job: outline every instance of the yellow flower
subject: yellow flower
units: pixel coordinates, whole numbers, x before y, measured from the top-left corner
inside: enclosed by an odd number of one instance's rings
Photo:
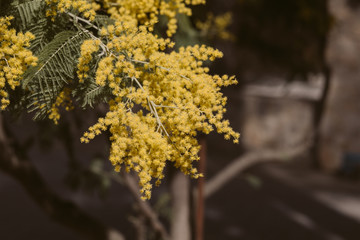
[[[100,5],[86,0],[75,0],[77,1],[69,0],[46,0],[46,2],[49,6],[48,11],[47,9],[46,15],[54,17],[58,14],[57,12],[63,13],[64,12],[72,9],[77,11],[82,14],[86,18],[92,21],[95,19],[96,12],[100,7]]]
[[[196,26],[201,32],[202,36],[205,36],[209,38],[219,37],[220,39],[227,40],[234,40],[235,36],[227,30],[232,21],[232,14],[229,12],[226,13],[221,15],[215,16],[211,13],[209,13],[205,22],[196,21]]]
[[[189,16],[192,14],[191,9],[186,5],[194,5],[205,4],[205,0],[170,0],[166,1],[162,0],[137,0],[135,5],[133,0],[104,0],[104,7],[108,9],[108,12],[113,18],[125,23],[127,22],[135,25],[132,26],[142,25],[147,27],[150,32],[153,31],[154,26],[159,20],[159,15],[165,16],[168,20],[168,26],[167,35],[170,37],[176,32],[177,28],[177,24],[176,15],[179,13],[184,14]]]
[[[10,104],[8,97],[7,89],[11,89],[13,90],[20,85],[21,77],[27,68],[31,65],[36,65],[37,58],[33,56],[30,50],[25,48],[29,46],[31,40],[35,38],[34,35],[29,32],[24,33],[16,33],[15,29],[9,29],[10,21],[14,17],[11,16],[7,17],[0,17],[0,39],[2,39],[0,45],[0,92],[1,100],[0,109],[3,110]]]
[[[71,89],[69,88],[64,88],[63,91],[60,92],[57,97],[55,103],[52,104],[52,108],[49,111],[49,119],[53,120],[55,124],[58,124],[58,120],[60,119],[59,107],[61,106],[65,108],[66,111],[69,111],[73,109],[73,107],[71,97]]]
[[[107,53],[97,64],[95,80],[99,86],[107,86],[112,90],[113,98],[109,103],[109,112],[87,131],[80,140],[84,142],[88,142],[103,131],[108,129],[111,134],[111,143],[110,160],[117,170],[124,164],[126,172],[132,170],[139,174],[142,196],[146,199],[150,198],[153,178],[158,185],[164,177],[163,171],[169,160],[184,173],[195,178],[202,176],[193,165],[193,161],[198,161],[199,144],[196,138],[198,132],[209,133],[216,129],[219,133],[223,133],[226,139],[233,138],[235,143],[240,135],[229,128],[229,122],[223,119],[223,115],[226,99],[220,91],[221,87],[236,83],[235,77],[226,76],[212,76],[208,74],[209,69],[203,66],[203,62],[217,58],[222,57],[222,53],[215,49],[202,45],[198,45],[180,48],[178,52],[165,53],[164,49],[172,47],[173,43],[169,40],[157,37],[142,27],[136,27],[116,22],[102,31],[106,37],[106,43],[95,40],[88,40],[83,43],[81,54],[79,61],[79,67],[85,69],[93,53],[100,48],[107,48]],[[82,72],[78,72],[80,80]]]

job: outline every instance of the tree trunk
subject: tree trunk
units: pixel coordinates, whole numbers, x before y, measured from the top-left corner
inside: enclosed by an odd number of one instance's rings
[[[329,87],[328,99],[326,101],[324,115],[321,121],[319,141],[319,152],[320,166],[325,170],[329,172],[334,172],[340,168],[344,157],[347,152],[351,152],[360,153],[360,130],[359,126],[360,110],[359,100],[360,84],[360,32],[358,31],[360,27],[360,7],[350,6],[350,1],[344,0],[329,0],[329,11],[335,19],[335,23],[328,38],[328,44],[326,52],[326,60],[331,71],[331,81]]]
[[[171,234],[171,240],[191,240],[190,221],[190,198],[189,194],[190,190],[190,179],[181,172],[176,172],[173,178],[171,186],[172,209]]]

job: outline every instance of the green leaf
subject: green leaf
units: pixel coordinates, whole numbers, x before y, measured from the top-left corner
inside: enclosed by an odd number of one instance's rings
[[[29,100],[30,104],[28,106],[29,111],[38,110],[34,118],[43,118],[51,108],[52,105],[55,101],[58,94],[68,82],[71,79],[75,78],[75,72],[78,58],[80,54],[80,47],[83,41],[89,37],[89,33],[86,31],[80,31],[76,32],[70,31],[63,31],[55,36],[54,39],[41,50],[38,56],[38,65],[34,67],[31,67],[25,72],[22,84],[23,89],[28,90],[34,94],[29,96]],[[41,107],[44,103],[46,107]]]
[[[19,16],[21,20],[21,29],[23,30],[30,26],[31,25],[36,24],[39,18],[43,16],[42,11],[45,5],[43,0],[33,0],[31,1],[27,1],[23,3],[18,3],[14,2],[13,5],[15,7],[16,11]]]

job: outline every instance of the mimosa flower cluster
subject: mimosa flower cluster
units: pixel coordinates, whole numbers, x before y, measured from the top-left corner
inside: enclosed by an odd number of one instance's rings
[[[235,37],[232,33],[228,31],[228,28],[232,21],[232,14],[229,12],[226,13],[221,15],[214,16],[214,14],[210,13],[207,15],[207,19],[203,22],[199,21],[196,22],[196,27],[200,30],[202,35],[207,37],[210,38],[219,37],[220,39],[227,40],[233,40],[236,38]]]
[[[0,17],[0,40],[1,38],[0,47],[0,96],[1,102],[0,107],[2,111],[10,104],[9,97],[8,89],[14,90],[18,86],[20,85],[21,77],[27,68],[31,65],[36,65],[37,58],[33,56],[32,52],[25,48],[30,45],[30,41],[34,39],[34,35],[29,32],[24,33],[16,33],[15,29],[9,29],[10,20],[14,18],[10,16],[8,17]]]
[[[168,20],[168,24],[167,35],[170,37],[176,32],[177,28],[177,21],[176,16],[178,13],[185,14],[189,16],[191,15],[191,8],[187,7],[190,5],[194,5],[205,4],[205,0],[139,0],[135,1],[131,0],[105,0],[105,5],[108,9],[108,11],[112,16],[115,19],[122,21],[125,19],[133,18],[141,25],[148,26],[151,31],[154,26],[159,20],[159,16],[165,16]]]
[[[226,99],[220,91],[221,87],[236,83],[235,77],[208,75],[209,69],[203,65],[205,61],[212,61],[222,56],[221,52],[209,47],[196,45],[191,47],[181,48],[177,52],[165,53],[165,49],[173,47],[174,43],[167,39],[159,38],[148,32],[146,27],[142,26],[138,28],[121,22],[114,24],[102,29],[100,39],[89,40],[85,41],[81,49],[78,74],[81,81],[92,81],[93,76],[87,76],[86,73],[93,56],[99,55],[105,48],[106,54],[98,63],[95,80],[99,86],[108,86],[112,89],[113,99],[110,103],[110,111],[85,133],[81,141],[88,142],[103,131],[109,129],[111,133],[111,144],[110,160],[118,172],[121,166],[125,166],[127,171],[133,170],[138,172],[143,198],[147,199],[151,197],[152,179],[156,179],[158,185],[164,177],[163,171],[167,161],[171,161],[186,174],[196,178],[200,175],[192,163],[198,160],[199,144],[196,138],[198,132],[209,133],[216,128],[217,132],[224,134],[226,139],[233,138],[236,143],[240,135],[232,130],[228,121],[223,119],[225,109]]]
[[[97,11],[100,7],[100,6],[94,2],[91,2],[87,0],[75,0],[77,1],[71,0],[45,0],[46,4],[48,5],[48,9],[46,13],[47,16],[51,16],[53,17],[59,14],[58,13],[58,12],[63,13],[69,10],[75,10],[86,18],[92,20],[94,20],[96,15],[96,9]]]
[[[167,35],[170,37],[177,31],[177,21],[176,16],[178,13],[190,16],[192,13],[191,8],[187,7],[190,5],[194,5],[205,4],[205,0],[127,0],[103,0],[103,6],[113,18],[123,22],[134,22],[138,25],[147,26],[150,31],[152,31],[155,24],[159,22],[159,16],[165,16],[167,19]],[[96,13],[100,6],[95,1],[79,0],[75,1],[69,0],[46,0],[46,3],[51,7],[47,12],[47,16],[56,16],[58,12],[64,12],[71,9],[78,11],[80,13],[86,18],[93,21]]]
[[[71,97],[71,89],[66,87],[61,91],[57,97],[55,102],[52,104],[52,108],[49,111],[49,119],[54,120],[52,121],[57,125],[60,118],[60,107],[66,108],[64,109],[67,111],[69,111],[73,109],[74,108]]]

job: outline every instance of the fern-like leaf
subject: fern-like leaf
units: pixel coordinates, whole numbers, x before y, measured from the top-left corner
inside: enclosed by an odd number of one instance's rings
[[[43,0],[30,0],[32,1],[27,1],[23,3],[16,3],[18,4],[13,3],[17,13],[16,14],[20,17],[21,21],[21,30],[24,30],[30,26],[36,24],[39,19],[39,18],[43,17],[42,11],[45,5]]]
[[[29,112],[31,112],[36,111],[36,112],[33,118],[34,120],[41,119],[45,118],[49,113],[52,106],[56,99],[54,99],[53,94],[42,94],[38,92],[34,93],[35,94],[30,95],[31,103],[27,105],[28,111]],[[60,89],[57,93],[57,95],[60,91]]]
[[[88,106],[92,107],[96,104],[100,102],[106,102],[108,101],[108,97],[111,96],[111,90],[107,87],[103,87],[98,85],[93,81],[88,81],[85,83],[81,84],[78,88],[74,89],[72,95],[75,97],[76,101],[80,102],[82,108],[83,107],[84,108]]]
[[[44,85],[49,85],[54,88],[57,85],[62,86],[64,81],[65,84],[69,78],[73,78],[74,70],[76,63],[76,59],[79,55],[81,43],[85,39],[89,37],[87,33],[83,31],[80,31],[76,33],[71,31],[63,31],[54,37],[52,41],[44,47],[38,57],[38,66],[29,68],[25,74],[23,83],[24,87],[39,89],[43,89],[50,90]]]
[[[29,48],[34,54],[38,54],[48,42],[46,36],[47,32],[46,29],[47,23],[47,19],[41,19],[35,25],[30,28],[29,29],[30,32],[35,35],[35,39],[31,41],[30,47]]]
[[[37,66],[29,68],[24,75],[23,88],[35,93],[29,97],[30,104],[29,107],[30,111],[39,110],[35,118],[43,117],[51,107],[55,100],[58,94],[64,86],[70,79],[74,79],[75,75],[75,69],[80,52],[80,47],[83,41],[89,37],[88,32],[82,31],[77,32],[67,31],[63,31],[55,36],[53,40],[43,48],[38,57],[39,61]]]
[[[104,99],[105,96],[107,96],[105,88],[93,83],[87,88],[84,96],[82,100],[83,100],[82,107],[84,107],[88,105],[91,107],[93,107],[94,103],[102,99]]]

